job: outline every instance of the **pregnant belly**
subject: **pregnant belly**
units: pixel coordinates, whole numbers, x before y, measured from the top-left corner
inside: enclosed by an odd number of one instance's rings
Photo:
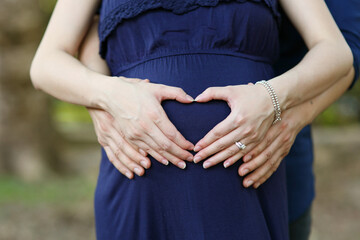
[[[208,87],[245,84],[263,79],[270,79],[273,75],[273,71],[271,65],[264,63],[233,56],[210,54],[186,54],[180,55],[163,57],[148,61],[134,67],[118,74],[119,76],[139,78],[143,79],[147,78],[153,83],[159,83],[182,88],[186,92],[194,98]],[[165,100],[162,105],[169,118],[179,131],[190,141],[195,143],[199,140],[218,123],[227,117],[230,113],[230,109],[225,101],[219,100],[215,100],[204,103],[195,103],[185,104],[172,100]]]

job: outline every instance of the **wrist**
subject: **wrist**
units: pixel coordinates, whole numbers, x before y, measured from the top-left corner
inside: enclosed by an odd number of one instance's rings
[[[292,117],[293,121],[295,121],[297,126],[298,126],[298,130],[300,130],[306,126],[312,123],[312,122],[315,118],[315,114],[313,110],[312,103],[309,102],[297,105],[297,106],[289,108],[289,109],[285,111],[286,114],[290,114]]]
[[[110,94],[111,92],[115,90],[119,92],[119,94],[121,94],[120,92],[123,88],[122,83],[123,85],[123,80],[120,78],[111,76],[107,76],[100,74],[95,74],[97,75],[93,76],[97,80],[95,81],[91,81],[89,82],[93,83],[93,88],[96,89],[95,94],[93,94],[91,101],[92,105],[96,107],[104,110],[109,112],[111,110],[110,105],[112,100],[111,98],[112,94]]]
[[[297,94],[291,93],[290,89],[292,88],[296,89],[298,87],[296,84],[297,75],[293,71],[289,71],[286,73],[276,77],[269,80],[268,81],[274,89],[278,97],[279,104],[282,112],[296,105],[301,102],[301,100]]]
[[[281,121],[281,110],[278,98],[276,93],[274,89],[269,82],[265,80],[261,80],[261,81],[256,82],[255,85],[262,85],[263,88],[266,89],[267,93],[270,98],[272,105],[273,113],[274,117],[273,124],[277,123],[277,122]]]

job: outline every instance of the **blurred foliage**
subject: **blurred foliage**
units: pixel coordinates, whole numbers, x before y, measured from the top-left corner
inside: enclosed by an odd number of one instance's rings
[[[321,114],[318,116],[314,122],[314,124],[319,125],[343,125],[356,123],[360,123],[360,84],[358,79],[358,81],[351,90],[347,91],[344,95],[329,107]]]
[[[0,205],[11,203],[12,204],[18,204],[31,206],[45,204],[63,204],[61,205],[72,204],[75,202],[80,202],[85,199],[91,199],[93,196],[96,183],[84,177],[72,177],[50,178],[46,181],[42,181],[29,183],[20,180],[19,178],[2,176],[0,179]]]
[[[85,107],[57,100],[58,99],[53,99],[52,105],[53,107],[52,111],[53,120],[57,122],[66,123],[72,122],[83,123],[87,123],[92,122],[91,118],[86,108]]]
[[[52,12],[55,5],[57,1],[58,0],[38,0],[38,5],[41,10],[46,13],[50,15]]]

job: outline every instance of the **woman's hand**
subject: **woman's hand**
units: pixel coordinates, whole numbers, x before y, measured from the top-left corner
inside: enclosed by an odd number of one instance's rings
[[[161,84],[154,84],[147,81],[130,81],[126,78],[119,77],[111,77],[109,83],[104,84],[104,90],[103,94],[105,101],[102,108],[109,113],[115,120],[113,124],[119,134],[123,133],[122,137],[131,144],[137,146],[154,157],[157,160],[167,165],[169,161],[178,166],[179,168],[183,169],[187,166],[183,160],[192,161],[193,157],[191,153],[187,151],[193,149],[193,144],[185,139],[170,121],[167,116],[161,105],[161,101],[168,99],[172,99],[184,103],[190,103],[194,100],[180,88],[168,86]]]
[[[243,180],[243,185],[246,187],[253,185],[254,188],[258,188],[262,184],[275,172],[283,159],[289,152],[294,142],[296,137],[300,130],[308,124],[306,112],[302,111],[303,105],[300,105],[283,112],[281,122],[272,126],[266,134],[263,140],[254,148],[243,157],[244,163],[239,168],[238,172],[240,176],[244,176],[249,173]]]
[[[195,145],[194,151],[199,151],[194,157],[194,162],[198,162],[209,157],[203,164],[204,169],[224,161],[224,168],[233,164],[254,147],[262,140],[265,134],[271,126],[274,119],[274,108],[269,94],[265,88],[260,85],[249,84],[247,85],[241,85],[221,87],[211,87],[207,89],[194,100],[198,102],[206,102],[214,99],[226,101],[231,109],[231,112],[227,118],[218,124],[203,138]],[[235,145],[236,140],[246,145],[245,149],[241,150]]]

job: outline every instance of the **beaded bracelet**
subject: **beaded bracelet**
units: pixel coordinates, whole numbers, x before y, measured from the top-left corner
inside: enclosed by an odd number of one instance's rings
[[[274,108],[275,116],[275,120],[274,118],[273,124],[274,124],[281,120],[281,110],[276,93],[275,92],[271,85],[265,80],[262,80],[255,83],[255,85],[260,84],[264,86],[270,95]]]

